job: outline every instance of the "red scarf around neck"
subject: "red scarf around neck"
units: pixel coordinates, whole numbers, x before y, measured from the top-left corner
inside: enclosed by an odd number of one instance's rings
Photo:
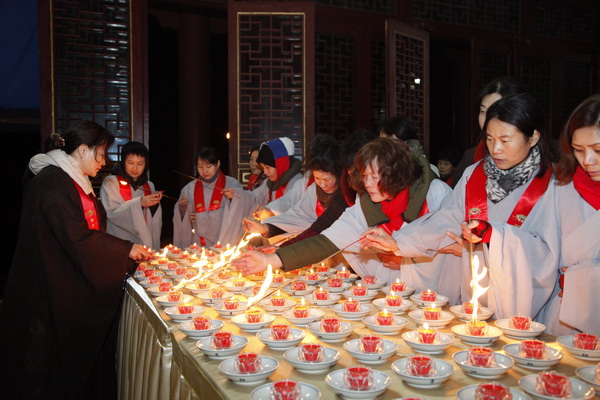
[[[95,200],[95,196],[92,194],[89,195],[85,193],[81,187],[74,181],[75,186],[77,187],[81,202],[84,213],[84,217],[90,230],[100,230],[100,226],[99,222],[97,206]]]
[[[600,182],[593,181],[589,175],[580,167],[582,166],[577,166],[573,178],[573,183],[576,190],[584,200],[592,206],[596,210],[600,210]]]
[[[219,170],[218,172],[219,176],[215,182],[209,206],[208,211],[216,210],[220,208],[223,195],[223,189],[225,189],[226,179],[225,175]],[[194,208],[196,213],[205,212],[207,211],[204,200],[203,182],[197,180],[195,185],[194,192]]]
[[[122,197],[125,201],[131,200],[133,195],[134,190],[128,182],[121,176],[116,176],[119,185],[119,189]],[[152,193],[151,189],[147,181],[142,187],[144,191],[144,196],[151,195]]]
[[[409,199],[409,190],[408,185],[404,190],[400,191],[394,198],[388,201],[384,201],[381,203],[383,212],[390,220],[390,221],[379,226],[382,228],[389,234],[400,229],[404,223],[404,213],[408,207]],[[419,213],[419,217],[429,212],[428,208],[427,201],[425,200]]]

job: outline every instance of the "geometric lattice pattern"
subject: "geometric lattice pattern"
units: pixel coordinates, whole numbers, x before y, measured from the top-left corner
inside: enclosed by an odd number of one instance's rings
[[[565,75],[564,88],[565,92],[564,101],[564,108],[561,112],[564,121],[576,107],[586,98],[591,95],[592,82],[591,81],[591,73],[592,69],[591,65],[587,63],[567,61],[565,64],[565,71],[569,71]]]
[[[480,61],[479,72],[480,78],[479,87],[481,87],[492,80],[500,77],[507,76],[508,70],[508,57],[506,53],[487,50],[480,50]]]
[[[577,7],[572,4],[565,5],[553,4],[548,4],[548,1],[539,0],[535,2],[534,13],[534,31],[537,35],[586,42],[594,42],[597,34],[597,14],[596,10]]]
[[[300,155],[304,145],[305,81],[304,25],[306,16],[302,13],[247,13],[239,12],[238,17],[238,119],[238,165],[247,164],[247,155],[251,148],[263,142],[277,137],[286,136],[294,141],[296,148],[296,155]]]
[[[526,88],[538,101],[547,117],[552,115],[551,90],[552,85],[551,72],[551,62],[547,60],[524,57],[522,65],[522,82],[524,82]],[[549,132],[553,131],[551,125]],[[546,119],[551,123],[551,118]]]
[[[487,28],[511,32],[518,32],[520,25],[520,0],[413,0],[413,17],[416,19],[423,19],[452,24]]]
[[[377,12],[395,15],[397,14],[397,1],[389,0],[316,0],[315,3],[322,5],[340,7],[350,9],[374,12]]]
[[[407,115],[416,128],[418,138],[423,144],[424,142],[426,92],[421,80],[425,78],[425,68],[424,61],[426,56],[425,51],[426,44],[423,40],[404,35],[396,32],[394,43],[396,57],[394,71],[396,85],[394,92],[396,96],[394,104],[391,105],[396,108],[395,116]]]
[[[54,121],[57,130],[62,131],[76,120],[83,119],[92,120],[105,127],[118,138],[110,152],[110,157],[115,161],[118,145],[128,141],[131,133],[130,39],[129,2],[121,0],[80,1],[52,0],[53,60],[53,81]]]
[[[380,126],[386,115],[386,86],[385,63],[385,41],[373,41],[371,48],[371,92],[372,126],[374,132],[378,132]]]
[[[316,133],[332,135],[339,138],[351,132],[354,126],[355,102],[355,37],[317,33],[315,49],[315,64],[316,122]]]

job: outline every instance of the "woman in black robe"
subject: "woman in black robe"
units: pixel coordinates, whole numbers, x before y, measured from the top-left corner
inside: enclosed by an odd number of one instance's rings
[[[150,256],[143,246],[119,239],[104,232],[106,225],[106,214],[100,202],[95,198],[89,177],[94,177],[105,163],[105,153],[115,139],[106,129],[91,121],[79,121],[62,136],[53,135],[57,149],[31,158],[29,168],[35,175],[25,189],[18,242],[0,311],[0,341],[3,345],[0,367],[0,399],[77,399],[116,398],[115,348],[120,307],[125,277],[135,271],[136,263]]]

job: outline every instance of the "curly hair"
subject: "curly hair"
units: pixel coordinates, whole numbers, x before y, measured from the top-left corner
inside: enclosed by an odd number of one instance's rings
[[[572,181],[578,162],[573,153],[572,145],[571,145],[574,132],[578,129],[593,126],[600,130],[600,94],[595,94],[586,99],[575,109],[566,122],[560,136],[560,158],[556,167],[556,177],[560,185],[568,184]]]
[[[414,155],[403,146],[399,140],[384,137],[380,137],[364,145],[357,153],[355,159],[357,173],[352,174],[352,186],[360,195],[366,191],[362,180],[364,172],[368,166],[377,167],[380,178],[378,187],[380,191],[394,197],[401,191],[414,182],[421,176],[422,171],[418,162]]]

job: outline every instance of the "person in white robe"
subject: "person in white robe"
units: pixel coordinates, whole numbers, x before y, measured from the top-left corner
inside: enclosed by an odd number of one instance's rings
[[[224,174],[220,169],[221,164],[216,150],[212,147],[205,147],[195,154],[197,179],[188,183],[182,190],[174,211],[173,222],[174,236],[173,240],[175,247],[186,248],[195,243],[208,248],[219,242],[224,245],[238,243],[243,234],[242,226],[240,220],[233,219],[229,213],[231,205],[229,200],[223,195],[225,188],[235,188],[241,192],[242,186],[237,180]]]
[[[456,186],[452,195],[445,199],[438,211],[423,217],[391,236],[379,229],[370,230],[362,240],[362,245],[379,248],[407,257],[427,256],[453,245],[454,240],[460,244],[463,262],[461,290],[461,302],[470,301],[472,296],[470,281],[472,277],[468,245],[463,245],[460,235],[476,243],[475,252],[482,268],[487,269],[487,275],[479,284],[484,287],[489,286],[489,290],[479,299],[482,305],[493,309],[495,318],[506,318],[519,314],[535,317],[551,295],[557,276],[559,249],[552,209],[553,183],[547,138],[543,135],[545,121],[535,99],[527,93],[503,97],[492,105],[488,111],[482,132],[487,146],[487,154],[484,160],[468,168]]]
[[[559,183],[555,199],[556,203],[555,208],[559,218],[561,235],[561,254],[560,265],[561,278],[557,281],[552,299],[545,307],[539,321],[547,327],[546,332],[555,335],[565,335],[580,331],[594,334],[600,336],[600,321],[598,289],[600,285],[600,237],[597,230],[600,225],[600,148],[600,95],[596,94],[583,101],[574,111],[566,123],[561,136],[561,153],[557,168],[557,179]]]
[[[148,150],[144,144],[137,142],[129,142],[122,147],[121,151],[120,162],[116,164],[111,174],[104,179],[100,191],[100,198],[107,212],[108,221],[107,232],[122,239],[142,244],[157,251],[160,247],[160,241],[162,225],[162,209],[160,203],[162,196],[162,192],[157,192],[153,183],[148,179],[149,159]]]
[[[429,211],[437,208],[441,200],[450,190],[448,186],[442,182],[434,179],[434,174],[429,167],[427,162],[409,153],[404,144],[397,140],[386,138],[380,138],[367,144],[356,154],[356,170],[353,176],[354,185],[360,195],[355,205],[347,209],[337,221],[319,235],[280,249],[274,254],[264,254],[254,251],[244,252],[241,257],[233,262],[247,274],[264,270],[268,264],[288,270],[319,262],[341,251],[343,255],[355,271],[362,276],[373,275],[384,281],[389,282],[396,277],[391,270],[383,267],[377,252],[360,248],[357,242],[363,232],[373,225],[382,225],[391,231],[398,230],[410,225],[406,223]],[[408,272],[413,263],[423,265],[421,269],[416,268],[420,280],[427,280],[426,285],[416,279],[407,283],[422,290],[432,288],[448,293],[454,303],[458,300],[460,273],[459,259],[453,255],[441,254],[435,257],[423,257],[417,260],[407,258],[402,260],[402,272]],[[441,275],[452,270],[452,266],[440,267],[447,262],[455,261],[456,268],[443,279]],[[426,277],[425,271],[433,275]],[[411,278],[411,274],[407,274],[407,279]],[[445,285],[442,290],[439,285]]]

